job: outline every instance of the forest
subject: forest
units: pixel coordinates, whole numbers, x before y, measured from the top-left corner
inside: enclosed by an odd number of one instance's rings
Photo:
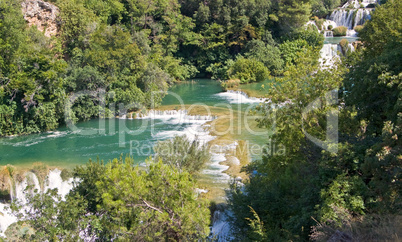
[[[198,77],[206,77],[222,81],[237,80],[242,84],[275,78],[266,89],[266,96],[275,106],[267,103],[254,110],[264,117],[257,120],[259,126],[266,129],[276,126],[270,139],[286,146],[286,156],[266,155],[242,168],[249,176],[242,184],[233,179],[227,192],[227,209],[232,237],[225,240],[242,241],[327,241],[335,235],[339,236],[337,241],[397,241],[402,232],[402,136],[402,2],[395,0],[381,1],[359,32],[360,45],[354,52],[346,51],[331,68],[320,68],[319,57],[324,41],[324,35],[305,22],[324,17],[347,1],[337,0],[131,0],[56,0],[48,1],[59,8],[57,33],[49,38],[35,27],[28,27],[22,13],[20,0],[0,0],[0,136],[23,135],[54,130],[71,122],[87,121],[96,118],[111,118],[119,115],[118,111],[108,108],[111,103],[129,104],[131,112],[159,107],[165,94],[173,84]],[[176,137],[172,140],[159,142],[154,148],[156,152],[164,146],[183,148],[176,151],[177,157],[159,155],[149,159],[145,169],[135,165],[130,157],[121,157],[108,162],[96,161],[74,168],[71,174],[78,183],[64,200],[55,191],[29,196],[30,209],[13,202],[11,209],[20,220],[15,226],[30,227],[23,235],[15,235],[21,240],[46,241],[150,241],[161,240],[172,241],[215,240],[210,235],[211,217],[217,206],[194,192],[197,185],[195,175],[210,158],[204,147],[197,149],[198,143]],[[327,143],[319,148],[306,134],[325,140],[330,123],[327,116],[336,115],[338,144]],[[68,101],[75,93],[82,93],[71,107],[69,114],[65,112]],[[306,107],[317,100],[320,104],[311,112],[305,113]],[[321,105],[334,96],[338,100],[330,106]],[[100,98],[101,93],[107,93],[105,100]]]
[[[21,12],[21,1],[2,0],[1,5],[1,42],[0,136],[35,133],[52,130],[69,122],[85,121],[100,115],[100,111],[106,118],[119,114],[107,108],[109,103],[132,104],[131,110],[139,110],[158,106],[165,92],[174,82],[199,76],[207,76],[224,80],[231,76],[242,78],[244,82],[260,80],[272,75],[279,76],[287,64],[293,64],[295,57],[302,47],[312,46],[318,50],[322,44],[322,40],[316,31],[305,31],[301,28],[313,13],[323,15],[335,6],[340,5],[340,1],[298,1],[294,0],[278,1],[178,1],[174,0],[154,1],[118,1],[64,0],[50,1],[58,6],[60,10],[57,35],[47,38],[35,28],[28,28]],[[77,98],[67,116],[64,111],[72,93],[87,92]],[[109,94],[102,104],[99,97],[100,90]],[[258,68],[258,74],[250,73],[250,69]],[[233,65],[230,74],[227,70]]]

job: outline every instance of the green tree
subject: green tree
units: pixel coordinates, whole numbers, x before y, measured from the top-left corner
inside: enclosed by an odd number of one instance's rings
[[[258,82],[263,81],[269,78],[270,73],[268,69],[263,63],[258,61],[254,59],[248,59],[241,57],[239,57],[230,68],[228,71],[228,75],[230,78],[237,79],[235,78],[240,79],[241,83]]]
[[[261,62],[268,68],[271,73],[280,74],[283,68],[283,61],[281,58],[281,54],[279,49],[278,46],[274,45],[265,44],[263,41],[259,40],[251,40],[246,46],[246,51],[243,55],[247,58],[253,58]]]
[[[105,240],[117,239],[121,241],[134,240],[146,241],[163,240],[195,240],[205,238],[209,233],[209,211],[207,202],[197,196],[195,192],[195,183],[191,175],[186,172],[180,172],[174,167],[158,162],[149,162],[146,170],[140,169],[129,157],[124,162],[121,157],[106,164],[99,162],[91,162],[84,166],[77,167],[74,172],[78,182],[64,201],[56,195],[56,191],[50,191],[45,194],[38,194],[28,197],[28,203],[33,206],[25,212],[20,206],[14,204],[13,209],[23,223],[28,224],[36,233],[23,235],[25,239],[54,241],[63,240],[77,240],[80,234],[85,234],[86,238]]]
[[[201,144],[197,137],[195,140],[191,141],[184,136],[175,136],[174,138],[164,141],[160,141],[154,146],[154,150],[156,155],[156,159],[161,159],[163,163],[167,164],[174,167],[180,171],[186,171],[192,174],[197,172],[201,170],[208,161],[210,160],[211,156],[209,152],[209,148],[207,144]]]

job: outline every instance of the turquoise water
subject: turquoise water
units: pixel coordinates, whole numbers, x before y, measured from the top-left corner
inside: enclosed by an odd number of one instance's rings
[[[349,40],[347,41],[350,43],[351,43],[360,39],[357,37],[329,37],[324,39],[324,44],[339,44],[339,42],[343,39]]]
[[[98,158],[106,161],[122,155],[132,155],[136,162],[142,162],[152,154],[152,146],[159,140],[163,140],[171,137],[175,134],[185,134],[189,128],[194,126],[197,122],[174,122],[168,119],[111,119],[107,120],[101,119],[95,119],[90,121],[78,123],[75,130],[65,127],[60,128],[53,132],[23,136],[0,138],[0,165],[12,164],[17,165],[26,165],[36,162],[42,162],[52,166],[70,167],[80,164],[84,164],[90,159],[94,160]],[[174,85],[163,101],[163,105],[176,105],[179,110],[181,104],[204,104],[209,106],[218,105],[225,105],[236,110],[244,111],[257,103],[245,104],[234,103],[226,97],[220,95],[221,89],[218,82],[210,80],[195,80],[197,81]],[[243,137],[253,144],[266,142],[267,135],[254,135],[246,130],[237,133],[237,137]]]

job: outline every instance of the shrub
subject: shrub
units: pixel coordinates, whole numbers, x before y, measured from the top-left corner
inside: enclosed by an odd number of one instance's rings
[[[344,26],[340,26],[335,28],[331,31],[333,31],[333,35],[336,36],[346,36],[347,29],[348,28]]]
[[[221,82],[221,86],[223,89],[225,91],[232,88],[237,88],[239,86],[240,82],[240,80],[238,79],[229,79],[231,80],[223,81]]]
[[[211,156],[209,152],[209,148],[207,144],[201,144],[197,137],[194,141],[190,140],[185,136],[175,136],[174,138],[164,141],[160,141],[154,146],[154,150],[156,154],[156,160],[161,159],[164,164],[168,164],[181,172],[186,171],[192,174],[197,172],[201,170],[206,163],[210,160]]]
[[[73,177],[73,173],[68,169],[63,169],[61,172],[60,177],[61,177],[63,181],[68,181],[70,177],[71,178]]]
[[[354,30],[358,33],[362,30],[364,26],[362,25],[358,25],[354,27]]]
[[[254,59],[239,58],[236,61],[231,67],[228,72],[230,78],[235,79],[240,79],[241,84],[242,83],[257,82],[263,81],[269,78],[270,73],[267,67],[261,62]]]
[[[344,39],[343,39],[339,42],[339,46],[340,45],[342,49],[342,53],[345,55],[347,52],[348,48],[348,44],[349,44],[348,40]]]
[[[333,26],[332,25],[328,25],[327,29],[330,30],[334,29],[333,28]]]
[[[319,29],[320,30],[322,30],[322,27],[325,20],[323,19],[315,19],[315,22],[317,26]]]

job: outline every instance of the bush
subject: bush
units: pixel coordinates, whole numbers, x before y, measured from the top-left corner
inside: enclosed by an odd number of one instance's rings
[[[348,28],[344,26],[340,26],[335,28],[331,31],[333,31],[333,35],[336,36],[346,36],[347,29]]]
[[[340,47],[341,45],[342,53],[345,55],[347,53],[348,49],[348,44],[349,44],[348,40],[344,39],[342,39],[339,43]]]
[[[319,30],[322,30],[323,22],[324,24],[325,19],[315,19],[315,22]]]
[[[168,164],[181,172],[186,171],[192,174],[197,172],[201,170],[206,163],[210,160],[211,156],[209,152],[209,148],[207,144],[201,144],[197,138],[193,142],[185,137],[187,136],[175,136],[174,138],[164,141],[160,141],[154,146],[154,150],[156,154],[156,160],[161,159],[164,164]]]
[[[223,89],[225,91],[232,88],[237,88],[239,86],[240,82],[240,80],[238,79],[229,79],[231,80],[223,81],[221,82],[221,86]]]
[[[254,59],[239,58],[228,71],[229,77],[233,79],[240,79],[241,84],[242,83],[257,82],[263,81],[269,78],[270,73],[267,67],[261,62]]]
[[[358,25],[354,27],[354,30],[358,33],[362,30],[364,26],[362,25]]]
[[[281,54],[279,49],[277,45],[273,44],[267,44],[260,40],[252,40],[247,43],[245,50],[244,56],[249,59],[254,59],[261,62],[268,68],[270,72],[276,75],[280,75],[282,71],[284,62],[281,58]],[[317,34],[317,28],[312,25],[307,26],[315,29],[310,32]]]
[[[334,29],[333,28],[333,26],[332,25],[328,25],[327,29],[330,30]]]

